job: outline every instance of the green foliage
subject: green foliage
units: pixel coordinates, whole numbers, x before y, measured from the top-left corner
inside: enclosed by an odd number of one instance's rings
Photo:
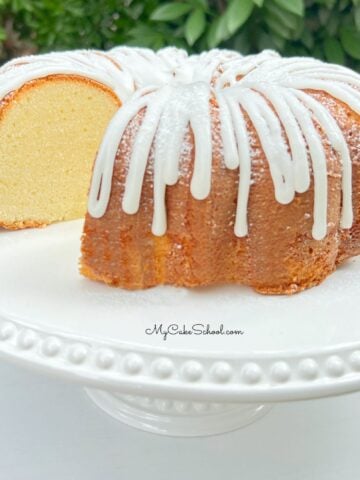
[[[195,52],[214,47],[230,48],[246,53],[254,53],[266,48],[273,48],[285,55],[308,55],[360,69],[360,0],[171,0],[165,1],[149,0],[0,0],[0,57],[3,61],[19,54],[78,48],[96,48],[107,49],[120,44],[143,46],[157,49],[171,44]]]
[[[185,33],[185,38],[189,46],[193,46],[196,41],[201,36],[204,31],[206,27],[206,21],[205,12],[200,8],[196,8],[188,17],[185,24],[185,28],[184,35]]]

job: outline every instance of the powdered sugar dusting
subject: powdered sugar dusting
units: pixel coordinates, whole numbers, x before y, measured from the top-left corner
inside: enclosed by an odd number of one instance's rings
[[[163,235],[167,229],[165,195],[167,185],[172,185],[185,175],[181,158],[194,154],[194,162],[190,186],[193,197],[200,200],[207,197],[211,189],[212,155],[221,155],[225,168],[239,169],[238,196],[234,230],[237,237],[246,236],[248,232],[247,212],[250,189],[261,177],[264,167],[253,168],[259,153],[264,152],[273,182],[276,200],[283,204],[291,203],[297,193],[302,193],[310,189],[310,178],[314,179],[313,237],[320,240],[326,236],[329,227],[327,219],[328,189],[327,175],[337,176],[331,161],[327,162],[326,151],[332,149],[341,163],[342,195],[341,228],[350,228],[353,222],[352,203],[352,154],[337,118],[326,105],[333,98],[344,103],[356,113],[360,114],[360,76],[347,69],[315,60],[299,58],[283,59],[273,52],[266,51],[258,55],[244,57],[233,52],[215,50],[194,56],[187,56],[185,52],[174,49],[165,49],[156,54],[150,51],[137,49],[135,54],[144,59],[142,70],[141,62],[132,67],[131,62],[127,64],[128,71],[134,75],[134,83],[139,87],[115,116],[108,128],[96,162],[89,200],[89,213],[94,217],[100,217],[105,213],[110,195],[114,157],[119,143],[130,121],[141,109],[145,109],[144,119],[139,129],[131,155],[122,208],[128,214],[138,211],[144,172],[151,162],[154,180],[154,205],[152,231],[155,235]],[[220,121],[218,127],[211,123],[211,103],[218,109]],[[120,65],[129,55],[130,49],[116,49],[116,57]],[[260,145],[256,146],[247,126],[249,121],[254,126]],[[325,92],[321,99],[311,94],[310,90]],[[148,75],[146,69],[153,60],[156,67]],[[192,140],[184,142],[190,128]]]

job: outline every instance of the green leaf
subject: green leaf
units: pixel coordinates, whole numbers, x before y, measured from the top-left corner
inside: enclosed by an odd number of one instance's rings
[[[360,60],[360,33],[353,28],[349,27],[343,27],[340,31],[340,37],[341,43],[346,53],[355,59]]]
[[[292,38],[292,33],[290,29],[286,26],[280,23],[275,19],[272,17],[268,17],[265,19],[267,24],[271,31],[280,37],[289,40]]]
[[[247,20],[251,14],[254,7],[254,4],[252,0],[232,0],[229,5],[225,13],[228,30],[231,35],[238,30]]]
[[[270,49],[276,49],[277,47],[272,36],[265,32],[261,32],[259,36],[258,37],[258,43],[257,43],[259,50]]]
[[[346,8],[348,7],[350,2],[348,1],[350,0],[340,0],[339,3],[338,8],[341,13]]]
[[[309,49],[309,50],[313,48],[314,44],[314,37],[312,33],[308,29],[304,28],[301,38],[301,40],[304,46]]]
[[[243,30],[235,36],[233,44],[234,49],[242,54],[247,54],[249,53],[251,49],[250,40],[248,32]]]
[[[272,18],[278,22],[282,25],[293,30],[297,29],[298,25],[299,17],[289,12],[282,9],[274,3],[269,2],[264,7],[266,18],[274,17]]]
[[[195,9],[189,16],[186,22],[185,26],[185,30],[184,32],[187,43],[191,46],[195,43],[197,39],[201,36],[205,29],[206,25],[206,21],[204,11],[201,9]]]
[[[157,21],[169,21],[174,20],[186,14],[192,9],[191,5],[184,3],[180,3],[174,2],[172,3],[166,3],[155,9],[151,15],[150,19]]]
[[[274,0],[274,2],[285,10],[286,10],[295,14],[299,16],[303,16],[304,14],[304,0]]]
[[[273,34],[272,37],[272,39],[276,47],[276,49],[281,51],[283,50],[286,43],[285,39],[276,34]]]
[[[206,0],[193,0],[192,3],[193,3],[199,7],[205,10],[207,10],[209,5],[208,6],[208,1]]]
[[[226,16],[222,15],[214,20],[209,30],[208,35],[207,41],[209,48],[213,48],[220,44],[224,40],[229,37],[229,32],[227,27]]]
[[[343,64],[344,64],[345,60],[345,56],[344,51],[340,43],[337,39],[331,37],[327,37],[324,42],[324,49],[326,60],[332,63]]]
[[[339,15],[332,15],[329,20],[325,27],[327,32],[330,36],[337,36],[337,33],[340,21]]]
[[[354,19],[355,25],[357,30],[360,31],[360,6],[358,6],[355,8]]]
[[[142,24],[137,24],[135,27],[129,30],[128,34],[131,40],[127,40],[127,44],[133,46],[138,46],[145,47],[154,48],[160,43],[162,39],[161,35],[148,25]]]
[[[323,0],[322,3],[329,9],[333,9],[336,4],[336,1],[338,0]]]
[[[261,7],[263,6],[264,2],[264,0],[253,0],[253,2],[256,6]]]

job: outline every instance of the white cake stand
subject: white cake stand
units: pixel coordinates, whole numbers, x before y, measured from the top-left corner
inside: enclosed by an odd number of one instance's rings
[[[106,412],[118,419],[137,428],[161,434],[190,436],[216,434],[244,426],[266,414],[272,403],[341,394],[360,389],[360,259],[350,261],[319,287],[291,297],[267,297],[259,295],[246,288],[234,287],[205,288],[192,290],[163,287],[140,292],[127,292],[81,278],[77,269],[82,221],[58,224],[45,229],[0,233],[0,354],[19,363],[77,382],[85,387],[91,399]],[[170,331],[165,341],[161,333],[151,332],[161,326],[163,332]],[[224,333],[209,333],[221,329]]]

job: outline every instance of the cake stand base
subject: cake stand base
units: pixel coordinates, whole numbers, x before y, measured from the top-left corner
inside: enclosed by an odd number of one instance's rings
[[[232,431],[246,426],[260,419],[271,409],[271,405],[249,404],[235,404],[205,403],[186,401],[155,398],[120,394],[101,390],[85,388],[86,393],[97,406],[112,417],[124,423],[140,430],[163,435],[188,437],[216,435]]]

